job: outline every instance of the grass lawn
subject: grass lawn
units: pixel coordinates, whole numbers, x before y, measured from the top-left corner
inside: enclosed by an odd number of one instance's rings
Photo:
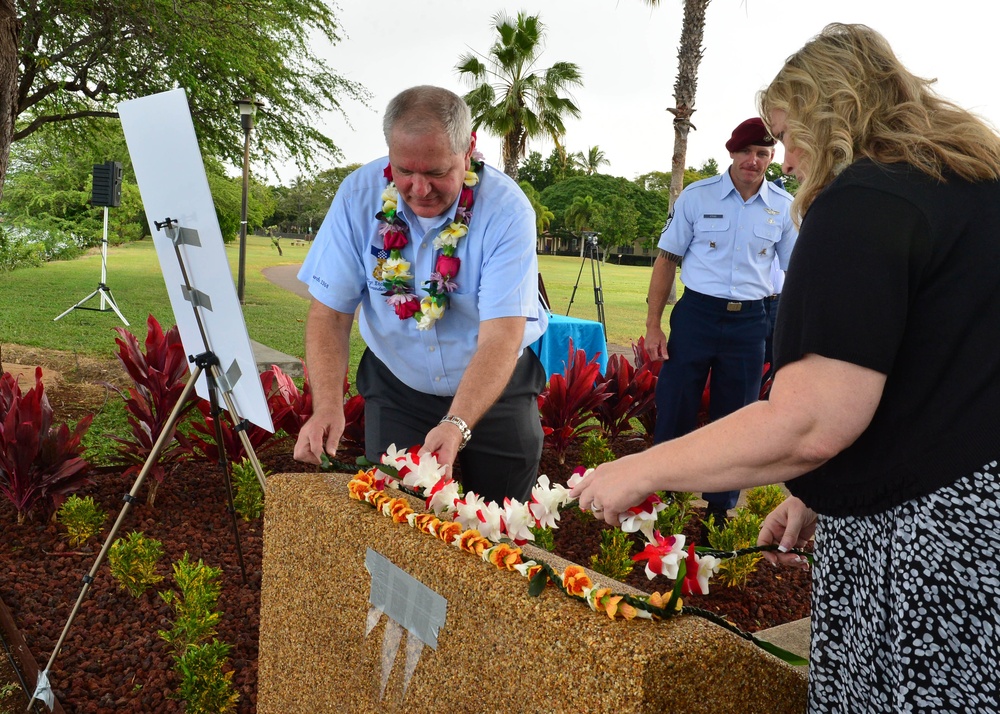
[[[645,334],[646,299],[652,267],[646,266],[632,266],[609,263],[600,265],[600,275],[597,274],[597,265],[585,258],[539,255],[539,267],[554,314],[567,315],[581,319],[598,320],[595,293],[595,282],[601,285],[608,341],[613,344],[627,346]],[[662,323],[666,332],[669,314],[672,308],[667,306]],[[572,290],[577,285],[575,296]]]
[[[101,273],[101,255],[96,250],[78,260],[50,262],[36,268],[19,269],[5,274],[0,282],[0,296],[4,309],[0,314],[0,341],[50,349],[70,350],[96,356],[115,352],[113,328],[124,326],[113,312],[74,310],[58,321],[54,318],[98,287]],[[302,333],[308,302],[271,284],[260,272],[265,266],[300,262],[306,248],[283,247],[286,256],[282,259],[266,238],[250,237],[248,241],[244,316],[251,338],[298,357],[303,354]],[[130,323],[129,330],[142,341],[146,333],[145,324],[147,316],[152,313],[165,328],[175,323],[155,249],[149,239],[108,249],[107,283],[119,308]],[[236,274],[239,249],[235,243],[226,247],[231,269]],[[86,307],[100,307],[99,296],[85,303]]]
[[[77,260],[47,263],[37,268],[25,268],[4,274],[0,284],[0,342],[72,351],[94,356],[112,355],[115,351],[113,328],[123,326],[114,313],[75,309],[57,322],[54,318],[95,289],[100,281],[101,257],[97,250]],[[308,301],[269,282],[261,272],[268,266],[300,263],[308,249],[304,246],[283,246],[284,255],[280,257],[267,238],[248,237],[244,317],[251,338],[293,356],[304,357],[303,333]],[[107,282],[123,315],[131,322],[128,329],[142,341],[145,337],[145,318],[152,313],[165,327],[175,323],[153,243],[147,240],[108,249]],[[627,345],[644,333],[645,299],[651,268],[642,266],[621,266],[610,263],[599,266],[609,342]],[[594,286],[597,265],[574,257],[539,256],[539,262],[553,312],[591,320],[597,320]],[[234,276],[237,270],[238,248],[234,242],[225,248]],[[100,307],[99,296],[88,301],[85,307]],[[352,352],[360,352],[361,342],[355,338]],[[572,289],[579,279],[575,296]]]
[[[101,272],[101,254],[96,250],[76,260],[47,263],[37,268],[26,268],[2,274],[0,285],[0,350],[6,344],[63,351],[104,359],[113,359],[117,351],[114,328],[124,326],[113,311],[73,310],[56,322],[54,318],[98,288]],[[279,256],[268,239],[250,236],[247,245],[244,319],[251,338],[275,349],[300,358],[304,356],[304,325],[309,301],[270,282],[261,271],[269,266],[296,265],[304,259],[308,247],[283,245],[284,256]],[[148,240],[108,249],[107,282],[121,311],[131,324],[127,329],[143,343],[146,336],[146,317],[152,313],[165,328],[176,324],[153,244]],[[645,332],[645,299],[651,267],[600,265],[609,342],[627,346]],[[594,287],[597,266],[575,257],[539,256],[539,263],[553,312],[585,319],[597,320]],[[85,443],[95,456],[111,448],[100,435],[126,431],[124,408],[118,399],[110,399],[97,414]],[[350,367],[351,381],[364,346],[354,326]],[[225,247],[233,276],[237,274],[238,246],[234,243]],[[86,302],[85,307],[100,307],[99,295]],[[572,291],[579,278],[575,297]]]

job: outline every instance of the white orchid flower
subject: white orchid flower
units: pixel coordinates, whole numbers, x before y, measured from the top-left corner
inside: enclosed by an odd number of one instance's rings
[[[520,545],[526,541],[534,541],[535,537],[530,528],[535,525],[536,520],[530,510],[529,504],[520,502],[516,499],[504,499],[504,521],[508,537]]]

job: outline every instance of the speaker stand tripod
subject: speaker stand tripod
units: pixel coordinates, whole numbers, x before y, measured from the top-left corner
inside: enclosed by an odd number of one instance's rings
[[[130,324],[120,311],[110,290],[106,283],[107,279],[108,216],[108,207],[104,205],[103,218],[103,232],[101,252],[101,279],[97,289],[56,317],[52,321],[57,321],[75,309],[103,312],[114,311],[126,326]],[[100,307],[84,307],[85,303],[100,295]]]

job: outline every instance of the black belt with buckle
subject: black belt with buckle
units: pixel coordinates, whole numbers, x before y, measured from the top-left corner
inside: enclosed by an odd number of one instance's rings
[[[727,312],[742,312],[751,309],[763,307],[763,299],[737,301],[726,298],[720,298],[700,293],[686,287],[681,299],[688,299],[697,303],[713,307],[717,309],[723,309]]]

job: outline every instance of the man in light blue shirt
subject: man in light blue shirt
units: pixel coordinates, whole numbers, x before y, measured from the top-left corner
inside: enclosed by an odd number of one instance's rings
[[[359,305],[359,330],[368,347],[358,368],[357,385],[366,402],[366,456],[374,462],[392,442],[400,449],[420,444],[445,464],[460,462],[464,488],[496,501],[508,496],[526,500],[536,479],[543,438],[536,400],[545,383],[544,371],[529,346],[543,334],[548,319],[538,299],[535,217],[532,207],[517,184],[502,173],[478,162],[468,106],[457,94],[435,87],[414,87],[392,99],[382,123],[390,154],[355,171],[343,182],[298,275],[314,296],[306,326],[306,349],[315,413],[299,434],[294,457],[317,464],[323,451],[334,454],[343,430],[343,377],[347,370],[350,328]]]
[[[656,393],[657,410],[654,443],[661,443],[694,430],[705,386],[710,375],[709,421],[718,419],[759,398],[767,326],[763,301],[774,292],[769,273],[776,256],[781,268],[786,269],[797,234],[790,215],[791,195],[763,179],[766,170],[773,159],[775,142],[758,117],[741,122],[726,145],[733,162],[725,173],[690,184],[679,196],[659,241],[660,254],[655,261],[649,289],[645,345],[650,358],[665,360],[658,377]],[[718,525],[736,504],[739,491],[701,494],[708,504],[707,517],[714,517]],[[678,264],[685,289],[670,315],[670,338],[668,342],[660,324]]]

